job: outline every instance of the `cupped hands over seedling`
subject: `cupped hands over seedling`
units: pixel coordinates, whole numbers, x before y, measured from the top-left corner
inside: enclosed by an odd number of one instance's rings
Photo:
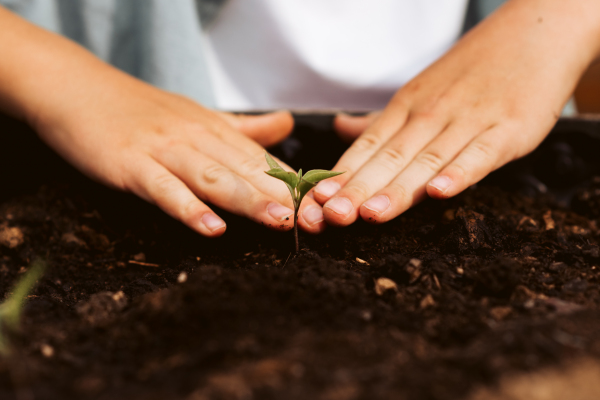
[[[264,172],[267,174],[284,182],[287,186],[290,192],[293,201],[294,209],[294,235],[295,239],[296,253],[299,252],[299,245],[297,221],[299,208],[304,197],[318,182],[345,173],[343,172],[336,172],[324,170],[313,170],[306,172],[303,176],[301,168],[297,173],[286,171],[266,152],[265,157],[268,164],[271,169]]]

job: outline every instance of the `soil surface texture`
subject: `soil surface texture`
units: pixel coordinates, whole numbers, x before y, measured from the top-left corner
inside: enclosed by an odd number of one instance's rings
[[[133,196],[112,191],[87,180],[44,147],[26,127],[7,118],[0,117],[0,299],[9,296],[16,281],[34,260],[42,257],[49,266],[27,301],[19,330],[10,333],[10,353],[0,357],[0,399],[74,399],[183,400],[312,399],[335,400],[376,399],[470,400],[489,399],[595,399],[600,390],[600,182],[597,155],[600,148],[599,125],[584,121],[562,121],[543,145],[526,159],[507,166],[455,198],[444,201],[427,200],[386,225],[374,226],[361,222],[344,229],[329,228],[322,236],[301,235],[301,252],[292,256],[293,233],[277,233],[224,212],[229,229],[221,239],[204,239]],[[273,152],[299,169],[330,168],[344,148],[331,131],[331,117],[299,117],[295,134]]]

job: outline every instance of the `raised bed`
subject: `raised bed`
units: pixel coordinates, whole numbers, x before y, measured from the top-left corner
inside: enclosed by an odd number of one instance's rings
[[[282,399],[578,399],[598,392],[600,364],[600,251],[599,247],[600,181],[592,179],[600,170],[600,124],[594,121],[561,120],[550,138],[532,155],[497,172],[475,188],[447,201],[427,201],[388,224],[374,227],[361,222],[344,229],[330,229],[318,237],[301,236],[301,254],[288,260],[292,244],[291,234],[281,234],[225,213],[230,230],[218,241],[201,238],[135,197],[113,192],[83,178],[44,147],[26,127],[7,118],[0,119],[0,232],[16,227],[24,237],[16,246],[0,245],[0,296],[4,296],[35,257],[45,257],[50,267],[28,301],[20,332],[12,335],[12,356],[0,358],[0,399]],[[273,151],[301,168],[331,167],[344,147],[333,139],[309,158],[306,149],[314,138],[332,137],[329,116],[303,117],[292,141]],[[544,389],[549,397],[533,397],[531,390]],[[392,281],[386,291],[381,277]]]

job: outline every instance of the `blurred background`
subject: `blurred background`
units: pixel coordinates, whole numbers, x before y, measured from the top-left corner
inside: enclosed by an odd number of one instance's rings
[[[591,66],[582,78],[575,91],[575,100],[578,111],[581,114],[587,114],[591,113],[596,114],[600,114],[600,62],[598,62]]]

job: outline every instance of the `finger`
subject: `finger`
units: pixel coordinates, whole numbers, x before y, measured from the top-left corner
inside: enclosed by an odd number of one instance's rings
[[[376,119],[381,113],[381,111],[375,111],[364,115],[356,116],[344,113],[337,114],[334,120],[334,128],[340,139],[346,143],[351,143],[367,129]]]
[[[386,222],[394,218],[426,197],[426,184],[434,177],[462,151],[468,146],[472,138],[485,131],[485,127],[479,126],[471,120],[470,123],[458,123],[452,124],[416,155],[412,161],[385,187],[375,193],[365,202],[360,207],[360,215],[366,221],[374,223]]]
[[[322,181],[315,188],[315,199],[319,204],[323,204],[333,196],[361,167],[365,163],[403,126],[408,117],[408,109],[405,105],[400,104],[400,100],[393,99],[385,110],[372,124],[364,133],[357,138],[352,145],[342,156],[332,170],[346,173],[336,177]]]
[[[294,120],[290,112],[286,111],[280,111],[271,113],[259,115],[249,115],[225,113],[219,113],[232,127],[258,143],[264,147],[268,147],[277,144],[288,136],[292,132],[294,125]]]
[[[264,157],[265,150],[261,149],[259,157],[253,157],[244,152],[225,143],[212,135],[206,135],[201,138],[195,138],[193,143],[196,151],[214,160],[227,168],[253,185],[255,189],[274,198],[279,203],[289,208],[293,207],[289,191],[284,183],[264,173],[269,169]],[[300,210],[302,218],[298,219],[300,228],[310,233],[318,233],[324,230],[326,225],[323,221],[322,208],[312,197],[305,197]],[[165,158],[161,157],[164,163],[177,154],[178,157],[188,157],[192,159],[199,156],[191,152],[189,148],[183,147],[176,152],[169,150],[158,154],[165,154]],[[293,171],[286,164],[280,163],[287,171]],[[305,215],[304,210],[308,210]]]
[[[160,162],[175,175],[181,179],[200,199],[207,201],[235,214],[243,216],[271,228],[279,230],[287,230],[293,228],[293,209],[283,205],[274,198],[256,189],[250,182],[220,163],[188,146],[176,146],[161,154]]]
[[[426,145],[443,131],[445,127],[441,124],[441,120],[428,119],[415,117],[410,119],[405,126],[363,165],[346,184],[343,188],[324,204],[324,212],[327,223],[343,226],[351,224],[358,218],[360,206],[376,192],[382,189],[392,181],[415,157]]]
[[[427,193],[434,198],[446,198],[451,197],[461,192],[465,189],[481,180],[491,172],[511,161],[524,155],[536,145],[524,145],[516,144],[517,140],[510,140],[506,137],[518,137],[518,132],[509,132],[509,129],[497,125],[493,127],[474,139],[458,156],[433,179],[427,184]]]
[[[300,227],[305,231],[312,234],[320,233],[324,231],[327,225],[324,219],[323,209],[314,199],[313,190],[306,194],[302,203],[299,213],[298,222]]]
[[[127,189],[149,202],[156,205],[169,215],[178,220],[202,235],[209,237],[219,237],[226,231],[226,223],[207,206],[195,196],[185,184],[165,168],[150,158],[137,161],[136,170],[140,172],[136,176],[136,180],[129,184]]]

